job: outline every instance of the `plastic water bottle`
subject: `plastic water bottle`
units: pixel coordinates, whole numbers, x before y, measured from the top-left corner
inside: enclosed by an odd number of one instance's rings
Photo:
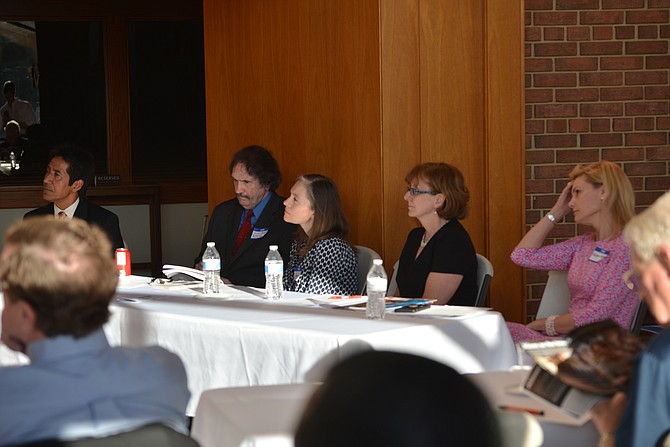
[[[207,242],[207,247],[202,257],[202,262],[204,274],[203,291],[204,294],[218,294],[220,291],[220,271],[221,265],[220,256],[215,247],[215,242]]]
[[[380,259],[374,259],[373,264],[367,276],[367,294],[368,298],[366,308],[366,318],[376,320],[383,319],[385,314],[385,302],[387,286],[387,276],[383,266],[383,261]]]
[[[268,254],[265,260],[265,274],[266,278],[265,297],[269,300],[278,300],[282,298],[283,290],[283,260],[278,250],[278,245],[270,245]]]

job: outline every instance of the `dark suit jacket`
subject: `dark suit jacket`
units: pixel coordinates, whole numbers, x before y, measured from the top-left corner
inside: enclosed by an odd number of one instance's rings
[[[80,197],[78,205],[73,216],[82,219],[90,223],[97,224],[108,236],[112,244],[112,249],[123,248],[124,244],[120,229],[118,216],[112,212],[106,209],[92,203],[84,197]],[[31,211],[25,214],[24,219],[36,216],[45,215],[54,215],[54,203],[49,204]]]
[[[291,245],[297,226],[286,223],[283,219],[284,210],[283,203],[283,198],[273,193],[269,201],[255,224],[251,234],[243,243],[233,258],[231,254],[244,208],[239,203],[237,199],[232,199],[218,205],[214,210],[210,218],[206,234],[203,239],[200,254],[195,260],[195,264],[199,264],[207,242],[214,241],[221,258],[221,276],[230,280],[233,284],[251,286],[262,288],[265,286],[264,260],[269,250],[269,245],[277,245],[286,266],[288,262]],[[252,238],[254,231],[266,230],[268,231],[261,237]]]

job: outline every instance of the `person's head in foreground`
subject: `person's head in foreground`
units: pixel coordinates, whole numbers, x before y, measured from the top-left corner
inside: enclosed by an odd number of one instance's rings
[[[334,368],[309,403],[296,431],[295,447],[362,447],[379,446],[388,447],[443,446],[476,447],[501,446],[501,440],[496,416],[482,393],[469,381],[450,367],[432,360],[409,354],[375,351],[370,351],[346,359]]]
[[[569,206],[577,223],[591,227],[604,234],[614,237],[622,230],[624,226],[635,214],[634,207],[635,200],[632,185],[624,172],[617,164],[604,160],[588,165],[579,165],[574,168],[569,175],[570,181],[572,186]]]
[[[659,323],[666,326],[670,323],[670,193],[666,193],[650,207],[632,219],[626,226],[624,230],[624,238],[631,248],[633,268],[624,278],[629,286],[638,290],[641,299],[647,303],[651,312]]]
[[[14,350],[25,352],[28,345],[35,340],[63,335],[81,338],[99,329],[107,320],[109,315],[108,306],[117,286],[118,274],[114,261],[109,255],[111,248],[108,238],[100,229],[90,226],[87,222],[76,219],[69,221],[45,217],[23,220],[13,225],[6,233],[4,249],[0,258],[0,279],[4,296],[4,307],[2,315],[2,341]]]

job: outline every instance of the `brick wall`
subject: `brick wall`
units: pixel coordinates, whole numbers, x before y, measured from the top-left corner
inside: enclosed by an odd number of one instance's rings
[[[630,178],[636,193],[637,210],[645,208],[670,187],[670,141],[670,89],[669,76],[670,0],[525,0],[526,186],[526,221],[529,226],[534,224],[550,209],[567,181],[567,175],[576,163],[589,163],[604,159],[619,163]],[[527,271],[527,293],[529,319],[534,316],[546,281],[546,272]],[[570,216],[550,234],[553,242],[574,236],[579,230]]]

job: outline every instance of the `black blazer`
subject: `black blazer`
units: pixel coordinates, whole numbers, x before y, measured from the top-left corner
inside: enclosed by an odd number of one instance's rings
[[[123,248],[124,244],[120,229],[118,216],[114,213],[91,202],[85,197],[80,197],[78,205],[73,216],[82,219],[90,223],[97,224],[108,236],[112,244],[112,249]],[[49,204],[31,211],[25,214],[24,219],[36,216],[47,215],[54,215],[54,203]]]
[[[200,253],[193,263],[200,263],[207,242],[215,242],[217,250],[221,257],[221,276],[230,280],[233,284],[251,286],[262,288],[265,286],[264,260],[269,250],[269,245],[277,245],[286,266],[288,262],[291,245],[297,226],[284,222],[283,217],[284,213],[283,198],[273,193],[271,197],[252,230],[252,234],[243,242],[235,256],[231,254],[237,235],[240,222],[244,209],[239,203],[237,199],[232,199],[217,205],[210,218],[207,230],[202,242]]]

